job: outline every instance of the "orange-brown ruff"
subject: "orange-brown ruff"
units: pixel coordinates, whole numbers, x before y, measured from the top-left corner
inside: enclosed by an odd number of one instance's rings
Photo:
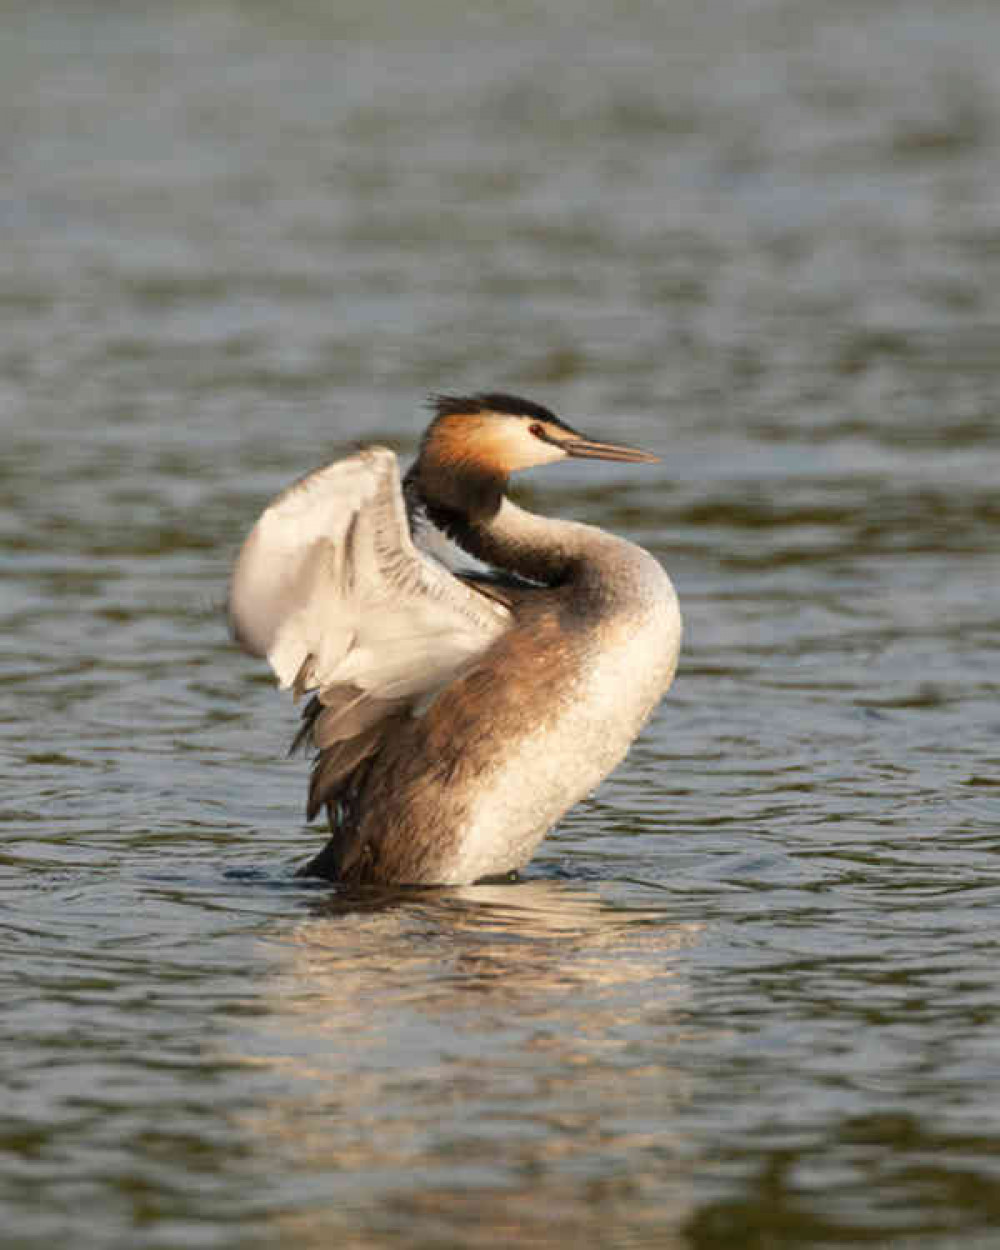
[[[234,636],[248,652],[268,658],[283,687],[312,692],[297,740],[316,747],[307,812],[310,819],[326,806],[332,837],[303,871],[351,883],[461,884],[509,873],[525,865],[549,827],[617,765],[673,679],[682,625],[673,587],[659,563],[643,549],[589,525],[540,517],[517,507],[505,495],[510,472],[575,456],[633,462],[655,460],[647,452],[586,439],[538,404],[506,394],[440,397],[416,462],[402,483],[393,452],[375,447],[313,472],[277,497],[263,513],[239,553],[230,586],[229,614]],[[444,536],[501,575],[455,575],[427,551]]]

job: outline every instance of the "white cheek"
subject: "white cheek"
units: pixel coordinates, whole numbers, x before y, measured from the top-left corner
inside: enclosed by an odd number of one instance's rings
[[[553,463],[566,458],[566,452],[557,445],[546,441],[532,434],[526,424],[519,420],[508,419],[497,422],[496,428],[490,431],[493,455],[507,471],[515,471]]]
[[[561,448],[551,443],[547,443],[542,440],[534,438],[531,459],[527,461],[525,467],[542,465],[556,462],[567,458],[567,453]]]
[[[563,449],[529,434],[523,434],[516,439],[511,439],[505,451],[506,462],[512,471],[549,464],[565,459],[567,454]]]

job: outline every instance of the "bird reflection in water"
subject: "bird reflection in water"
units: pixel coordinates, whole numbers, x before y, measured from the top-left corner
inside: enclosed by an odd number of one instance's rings
[[[538,879],[511,886],[490,885],[324,897],[289,936],[253,1049],[281,1078],[284,1088],[253,1120],[254,1133],[301,1174],[317,1178],[317,1197],[307,1219],[290,1215],[280,1231],[302,1244],[380,1245],[389,1234],[469,1246],[546,1244],[555,1222],[560,1236],[588,1239],[607,1219],[669,1249],[690,1208],[690,1165],[684,1141],[670,1126],[691,1094],[690,1076],[674,1064],[674,1049],[686,1028],[685,953],[699,940],[700,924],[675,922],[650,892],[624,886],[605,899],[590,885]]]

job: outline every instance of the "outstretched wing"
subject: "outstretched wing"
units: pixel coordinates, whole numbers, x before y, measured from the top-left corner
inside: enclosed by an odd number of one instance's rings
[[[305,710],[303,732],[319,749],[310,790],[309,817],[336,795],[358,765],[375,752],[396,718],[424,705],[510,627],[511,615],[504,605],[477,592],[417,550],[410,535],[396,457],[389,449],[374,447],[309,474],[277,497],[262,514],[237,556],[227,605],[232,632],[245,651],[268,659],[283,688],[318,692]]]

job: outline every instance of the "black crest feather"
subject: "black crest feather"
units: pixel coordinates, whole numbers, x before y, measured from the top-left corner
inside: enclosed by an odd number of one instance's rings
[[[537,402],[503,392],[479,392],[469,395],[434,394],[429,398],[428,405],[437,418],[455,415],[472,415],[486,411],[490,411],[547,422],[575,433],[550,410]]]

